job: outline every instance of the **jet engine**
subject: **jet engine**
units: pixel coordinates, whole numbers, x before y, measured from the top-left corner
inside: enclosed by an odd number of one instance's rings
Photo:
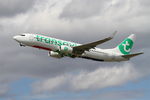
[[[62,58],[63,56],[57,52],[51,51],[49,51],[48,56],[56,58]]]

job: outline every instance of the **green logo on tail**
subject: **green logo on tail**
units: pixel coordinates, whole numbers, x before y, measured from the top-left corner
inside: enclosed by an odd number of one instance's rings
[[[119,50],[120,50],[122,54],[129,54],[131,50],[131,49],[133,46],[133,41],[130,39],[128,38],[122,42],[119,46]]]

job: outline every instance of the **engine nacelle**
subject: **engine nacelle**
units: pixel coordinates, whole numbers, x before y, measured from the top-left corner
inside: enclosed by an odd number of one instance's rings
[[[72,54],[73,50],[73,48],[71,47],[62,45],[60,48],[60,52],[64,54]]]
[[[57,52],[49,51],[48,56],[56,58],[61,58],[64,57]]]

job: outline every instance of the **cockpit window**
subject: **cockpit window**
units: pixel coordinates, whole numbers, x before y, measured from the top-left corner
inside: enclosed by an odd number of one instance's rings
[[[26,36],[23,34],[19,35],[22,36]]]

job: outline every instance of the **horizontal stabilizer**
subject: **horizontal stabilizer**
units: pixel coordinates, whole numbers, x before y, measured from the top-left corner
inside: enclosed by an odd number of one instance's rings
[[[142,52],[140,53],[138,53],[126,55],[122,55],[122,57],[129,59],[136,56],[137,56],[145,53]]]

